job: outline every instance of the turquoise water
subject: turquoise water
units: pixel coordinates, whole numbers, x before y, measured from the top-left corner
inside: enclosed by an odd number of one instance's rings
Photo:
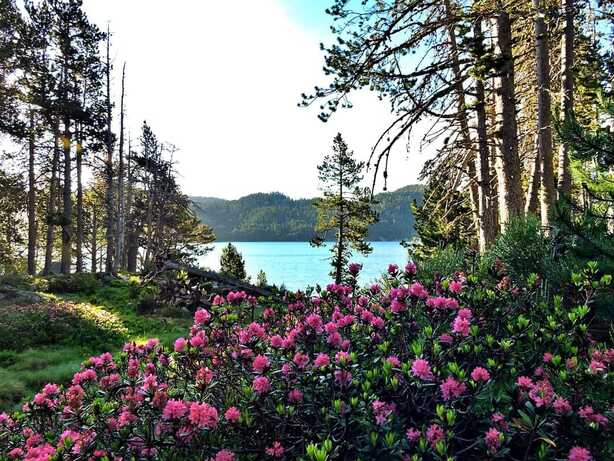
[[[283,284],[289,289],[294,290],[318,283],[324,286],[332,281],[329,275],[331,268],[329,259],[330,255],[330,242],[325,247],[313,248],[306,242],[232,242],[242,254],[246,264],[246,271],[255,283],[257,272],[262,269],[266,274],[269,283],[279,285]],[[364,284],[372,281],[385,272],[389,263],[396,263],[401,267],[407,262],[407,251],[397,242],[372,242],[373,252],[366,257],[355,255],[350,261],[362,263],[363,267],[359,281]],[[199,264],[218,271],[221,250],[228,242],[215,242],[213,251],[200,258]]]

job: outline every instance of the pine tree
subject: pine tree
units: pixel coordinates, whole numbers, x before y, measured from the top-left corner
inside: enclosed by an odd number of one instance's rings
[[[230,276],[240,280],[246,280],[247,276],[245,268],[245,263],[241,254],[234,245],[230,243],[223,248],[220,258],[220,271],[222,274]]]
[[[331,275],[337,284],[342,282],[346,274],[346,267],[353,249],[364,255],[368,254],[373,250],[367,242],[368,226],[377,222],[377,217],[373,207],[370,190],[358,187],[363,178],[364,163],[356,160],[339,132],[334,139],[331,154],[326,155],[323,161],[318,167],[318,174],[323,196],[315,201],[317,211],[316,236],[312,240],[312,244],[318,246],[323,245],[329,233],[334,231],[335,237],[335,243],[331,251],[332,255],[331,262],[333,269]]]

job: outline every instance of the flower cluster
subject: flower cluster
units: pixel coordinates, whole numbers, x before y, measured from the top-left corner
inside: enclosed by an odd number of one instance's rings
[[[392,264],[380,283],[363,290],[353,283],[289,294],[284,301],[254,309],[255,299],[242,292],[214,296],[210,310],[196,310],[192,329],[169,349],[153,339],[144,344],[127,344],[117,358],[108,353],[88,359],[65,387],[49,383],[14,415],[0,414],[0,459],[191,459],[225,461],[248,459],[486,459],[497,458],[583,461],[612,458],[613,381],[614,351],[589,337],[585,304],[595,295],[594,284],[586,283],[591,292],[566,293],[566,304],[542,300],[539,292],[507,282],[478,280],[475,276],[459,273],[433,280],[421,280],[418,268],[411,262],[402,270]],[[350,266],[350,277],[357,277],[361,265]]]

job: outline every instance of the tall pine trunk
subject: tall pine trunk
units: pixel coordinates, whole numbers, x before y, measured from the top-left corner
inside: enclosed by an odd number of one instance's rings
[[[28,274],[33,275],[36,273],[37,230],[36,213],[35,155],[35,139],[34,116],[33,110],[30,110],[29,131],[29,135],[28,176],[28,201],[27,205],[28,217],[28,237],[27,266]]]
[[[549,49],[549,33],[545,18],[545,12],[541,0],[533,0],[534,12],[535,48],[535,63],[537,86],[537,159],[539,163],[541,172],[540,191],[540,201],[541,221],[543,226],[550,226],[553,209],[556,200],[553,167],[553,156],[551,114],[550,78]]]
[[[512,37],[510,16],[504,9],[503,2],[497,0],[497,13],[492,22],[496,57],[498,61],[498,68],[495,77],[496,142],[497,150],[498,177],[499,221],[503,231],[510,218],[521,215],[524,211],[524,200],[521,181],[521,166],[518,151],[518,135],[516,115],[516,106],[514,64],[512,49]]]
[[[565,27],[562,35],[561,44],[561,119],[564,121],[569,119],[573,111],[573,72],[574,50],[573,37],[574,39],[574,0],[561,0],[561,7],[564,13]],[[564,197],[568,197],[571,192],[571,175],[570,171],[569,146],[567,143],[562,143],[559,150],[558,163],[558,190],[559,198]]]
[[[70,120],[67,116],[64,120],[63,148],[64,172],[63,197],[62,230],[62,243],[61,266],[61,272],[64,274],[69,274],[71,270],[72,248],[72,188],[71,151],[71,143]]]
[[[84,227],[83,204],[82,168],[83,158],[83,136],[82,127],[77,131],[76,154],[77,182],[77,200],[76,204],[77,208],[76,249],[76,271],[81,273],[84,269],[83,252]]]
[[[59,124],[56,120],[53,127],[54,145],[52,156],[51,173],[47,211],[47,229],[46,236],[45,259],[43,273],[50,274],[53,261],[53,253],[55,241],[55,225],[57,218],[56,213],[57,199],[57,195],[59,187],[58,171],[59,167],[59,137]]]
[[[124,108],[125,86],[125,64],[124,62],[122,73],[120,112],[120,124],[119,147],[119,159],[118,182],[118,211],[116,235],[115,240],[116,244],[115,269],[124,268],[122,265],[123,261],[125,236],[125,204],[124,181],[125,172],[124,163]]]
[[[497,234],[495,210],[493,204],[493,200],[491,182],[491,168],[489,154],[486,107],[486,98],[484,82],[480,76],[477,76],[475,84],[476,100],[475,106],[477,125],[478,154],[476,158],[476,166],[478,194],[479,224],[478,230],[479,236],[479,248],[482,253],[494,242]],[[474,27],[474,34],[480,55],[484,53],[483,46],[483,35],[480,18],[475,20]]]
[[[97,273],[97,260],[98,256],[97,245],[98,220],[96,210],[92,210],[92,223],[91,246],[91,273],[93,274]]]
[[[107,147],[107,157],[105,163],[106,193],[105,196],[105,206],[107,214],[106,231],[106,250],[105,273],[113,273],[114,245],[113,237],[114,231],[114,213],[113,172],[113,146],[111,126],[112,119],[111,108],[110,81],[110,34],[107,30],[106,67],[106,86],[107,92],[106,96],[107,124],[107,137],[106,141]]]

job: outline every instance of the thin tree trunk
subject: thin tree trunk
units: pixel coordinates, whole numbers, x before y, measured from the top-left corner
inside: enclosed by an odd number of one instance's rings
[[[64,156],[64,173],[63,196],[62,233],[62,243],[61,272],[64,274],[69,274],[71,270],[72,248],[72,182],[71,159],[70,155],[71,147],[70,118],[65,117],[64,122],[63,148]]]
[[[124,183],[124,159],[123,155],[124,143],[124,108],[125,86],[125,64],[124,62],[122,73],[121,92],[120,115],[119,159],[118,184],[118,203],[119,207],[117,223],[116,237],[115,241],[116,245],[115,266],[116,270],[124,267],[122,266],[124,250],[125,230],[125,206]]]
[[[77,133],[76,156],[77,178],[77,218],[76,241],[76,271],[81,273],[84,269],[83,254],[84,227],[83,206],[82,166],[83,158],[83,139],[82,126]]]
[[[537,99],[537,147],[541,170],[540,199],[541,222],[543,226],[549,227],[556,198],[553,167],[551,112],[550,79],[549,50],[549,33],[545,18],[545,12],[541,0],[533,0],[534,11],[534,27],[536,39],[536,62],[535,60],[538,92]]]
[[[27,207],[28,211],[28,242],[27,265],[28,274],[35,275],[36,271],[37,230],[36,215],[36,190],[34,165],[35,163],[35,144],[34,121],[34,112],[30,109],[29,144],[28,169],[28,203]]]
[[[516,102],[514,80],[514,60],[512,50],[512,41],[511,24],[509,15],[504,9],[502,1],[497,1],[497,13],[492,23],[496,46],[495,51],[500,62],[498,73],[495,77],[495,104],[497,123],[496,127],[497,137],[497,161],[499,165],[499,176],[498,180],[499,194],[500,223],[503,231],[510,218],[521,215],[524,211],[524,200],[521,182],[521,167],[518,152],[518,135],[516,115]]]
[[[475,83],[476,99],[475,107],[477,123],[478,153],[476,161],[478,196],[479,222],[478,233],[479,231],[479,244],[480,252],[484,253],[487,248],[494,242],[497,232],[495,214],[492,195],[489,152],[487,128],[486,103],[485,89],[483,80],[478,76]],[[480,19],[476,19],[474,26],[474,35],[481,49],[483,45],[483,36]]]
[[[525,206],[525,214],[538,215],[539,207],[540,196],[539,198],[541,179],[541,161],[539,155],[539,151],[536,141],[535,157],[531,163],[530,168],[526,203]]]
[[[561,86],[561,118],[564,122],[569,119],[573,112],[573,72],[574,50],[573,40],[574,36],[574,0],[561,0],[561,7],[564,13],[565,23],[565,27],[561,41],[561,73],[562,77]],[[569,145],[566,143],[561,143],[558,159],[558,190],[559,198],[564,197],[568,197],[571,192],[571,179],[569,153]]]
[[[98,259],[97,250],[97,241],[98,223],[96,210],[92,210],[92,224],[91,247],[91,273],[97,273],[97,257]]]
[[[53,261],[53,254],[55,239],[55,223],[57,218],[56,213],[56,197],[59,187],[58,171],[59,165],[59,124],[56,120],[53,127],[54,145],[52,157],[51,174],[48,202],[47,217],[46,248],[45,246],[45,261],[43,271],[44,275],[50,273]]]
[[[107,120],[107,156],[105,164],[106,188],[105,204],[107,213],[106,232],[106,250],[105,273],[113,273],[114,242],[113,239],[114,229],[113,225],[114,221],[113,217],[114,211],[113,174],[113,145],[111,127],[112,118],[111,109],[110,80],[110,30],[107,31],[106,80],[107,91],[106,98]]]

